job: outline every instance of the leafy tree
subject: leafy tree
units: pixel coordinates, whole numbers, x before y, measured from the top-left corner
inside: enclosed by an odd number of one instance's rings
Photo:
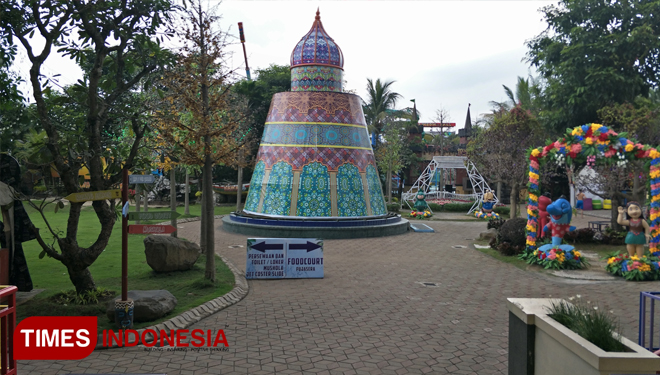
[[[607,126],[618,132],[627,132],[635,138],[640,140],[640,142],[653,145],[660,144],[660,103],[641,97],[636,98],[633,103],[625,103],[606,106],[598,110],[597,114],[600,119],[602,124]]]
[[[388,115],[388,110],[393,110],[398,99],[403,96],[391,90],[391,86],[396,81],[388,81],[382,82],[378,78],[375,83],[368,77],[366,86],[367,92],[367,101],[363,107],[366,121],[369,127],[369,131],[375,135],[378,142],[381,133],[384,131],[385,119]]]
[[[180,161],[189,165],[203,165],[202,202],[203,207],[201,244],[206,256],[206,267],[205,278],[215,281],[214,220],[212,178],[212,168],[214,163],[221,163],[227,165],[235,164],[237,153],[247,142],[244,112],[248,109],[246,101],[241,99],[233,92],[228,78],[231,73],[227,71],[223,61],[226,34],[214,31],[213,25],[220,18],[212,12],[202,9],[201,1],[197,1],[183,14],[184,25],[180,32],[184,45],[175,65],[163,75],[163,79],[159,84],[163,89],[163,104],[155,109],[156,125],[159,136],[180,150],[179,157]]]
[[[540,144],[543,140],[543,132],[539,122],[533,115],[517,106],[500,118],[495,119],[490,127],[481,132],[468,143],[468,157],[476,163],[480,172],[490,177],[494,183],[504,183],[511,187],[510,201],[512,218],[517,216],[519,190],[527,185],[527,178],[528,166],[526,156],[526,150],[530,147]]]
[[[384,141],[376,151],[375,155],[379,169],[386,172],[386,192],[388,203],[392,203],[392,174],[400,171],[407,165],[406,152],[407,134],[402,127],[395,124],[388,124],[384,133]]]
[[[598,109],[616,103],[633,102],[638,95],[647,97],[651,89],[657,87],[660,80],[660,72],[657,68],[660,62],[660,18],[656,17],[660,10],[660,0],[636,0],[612,1],[594,0],[561,0],[558,4],[541,8],[548,25],[546,30],[527,43],[529,49],[527,61],[538,70],[545,82],[542,118],[557,132],[562,132],[565,128],[586,123],[596,122]]]
[[[52,156],[52,162],[60,175],[67,194],[82,191],[77,176],[82,165],[86,165],[90,172],[90,191],[98,191],[117,187],[121,180],[121,169],[133,167],[146,126],[138,112],[130,106],[119,105],[133,90],[137,89],[164,60],[167,54],[153,39],[168,20],[173,6],[169,0],[143,0],[115,2],[87,2],[80,0],[19,1],[8,0],[3,2],[5,14],[1,25],[5,33],[11,34],[25,50],[31,65],[29,76],[35,102],[37,123],[48,135],[47,147]],[[45,254],[61,262],[67,267],[70,278],[78,293],[94,290],[96,285],[88,268],[106,247],[116,220],[115,201],[94,201],[92,205],[101,225],[100,234],[90,246],[84,247],[78,243],[77,234],[82,204],[72,201],[65,234],[50,230],[59,248],[47,243],[38,235],[38,240]],[[46,97],[53,92],[50,82],[43,77],[42,69],[54,48],[75,59],[88,73],[71,89],[76,93],[68,98],[77,105],[82,123],[64,124],[56,120],[56,113]],[[61,135],[69,131],[77,131],[80,135],[74,148],[60,141],[72,138]],[[123,121],[112,123],[112,112],[122,116]],[[41,44],[33,45],[33,34],[38,34]]]

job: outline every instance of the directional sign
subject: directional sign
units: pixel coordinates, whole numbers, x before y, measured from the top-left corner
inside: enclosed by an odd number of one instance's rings
[[[251,245],[251,248],[255,250],[263,253],[267,250],[283,250],[285,244],[281,243],[271,243],[264,241]]]
[[[285,278],[324,278],[323,241],[318,239],[288,239],[288,250],[286,254],[285,265]]]
[[[175,232],[176,228],[170,225],[128,225],[128,234],[169,234]]]
[[[105,190],[103,191],[94,191],[75,193],[69,195],[64,198],[68,200],[75,203],[90,201],[106,200],[113,199],[121,199],[121,190]]]
[[[284,270],[285,254],[284,245],[287,239],[247,239],[247,252],[246,275],[246,279],[275,279],[284,278]]]
[[[181,214],[175,211],[164,211],[160,212],[157,211],[153,212],[129,212],[128,217],[129,220],[168,220],[179,217]]]
[[[290,243],[289,246],[289,250],[305,250],[308,252],[310,252],[317,249],[322,247],[322,245],[320,245],[314,242],[308,241],[304,242],[306,243]]]
[[[129,175],[129,184],[150,184],[154,183],[156,177],[152,174],[146,175],[141,175],[131,174],[133,175]]]
[[[312,239],[256,238],[247,240],[246,278],[251,279],[303,278],[323,278],[323,240]]]

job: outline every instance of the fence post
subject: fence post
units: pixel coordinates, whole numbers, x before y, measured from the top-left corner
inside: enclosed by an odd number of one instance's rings
[[[16,294],[17,288],[14,286],[0,286],[0,298],[4,300],[8,301],[6,305],[0,306],[0,375],[17,375],[16,362],[13,351],[13,339],[16,322]]]
[[[0,285],[9,285],[9,249],[4,248],[0,250]]]

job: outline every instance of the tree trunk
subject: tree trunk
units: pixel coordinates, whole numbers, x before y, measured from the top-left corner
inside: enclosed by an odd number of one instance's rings
[[[189,204],[189,195],[190,191],[189,186],[189,173],[187,169],[186,168],[185,177],[185,205],[184,214],[186,215],[190,215]]]
[[[241,210],[242,192],[243,171],[243,167],[239,165],[238,169],[237,188],[237,197],[236,212],[239,212]],[[242,165],[243,161],[243,149],[239,150],[239,157],[238,155],[240,165]]]
[[[618,208],[620,204],[619,202],[620,202],[619,198],[615,193],[611,198],[612,203],[611,208],[611,215],[610,228],[616,231],[617,231],[621,230],[621,226],[619,225],[617,221],[618,215]]]
[[[201,178],[198,179],[198,190],[202,192],[201,211],[200,218],[201,222],[200,229],[200,246],[202,253],[206,253],[206,226],[204,225],[206,218],[205,214],[207,205],[206,204],[207,195],[204,187],[206,185],[206,181],[207,173],[203,169]]]
[[[172,211],[176,211],[176,191],[175,170],[174,166],[170,171],[170,207]],[[171,225],[176,229],[175,232],[171,233],[171,237],[178,237],[177,231],[178,233],[177,224],[177,219],[173,216],[171,220]]]
[[[518,216],[518,185],[514,184],[512,187],[510,195],[510,218],[514,218]]]
[[[496,184],[496,188],[498,200],[501,200],[502,198],[502,181],[498,181]]]
[[[86,266],[78,264],[72,264],[70,265],[66,264],[70,279],[76,290],[77,294],[81,294],[87,292],[92,291],[96,289],[95,283],[89,270]]]
[[[204,214],[205,220],[202,225],[206,227],[206,261],[205,278],[215,282],[215,263],[214,240],[214,205],[212,193],[212,162],[210,154],[205,154],[204,173],[206,177],[203,195],[207,196],[205,203],[206,209]],[[205,141],[210,148],[210,137],[207,135]]]

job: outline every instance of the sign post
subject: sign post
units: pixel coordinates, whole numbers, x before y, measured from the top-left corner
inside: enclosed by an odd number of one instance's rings
[[[247,242],[246,279],[270,279],[293,278],[324,278],[323,252],[323,241],[318,239],[265,238],[249,238]]]
[[[133,327],[133,316],[134,304],[133,300],[127,298],[127,285],[128,279],[127,275],[128,269],[127,259],[128,255],[128,211],[128,205],[128,188],[129,180],[128,169],[124,168],[122,171],[122,232],[122,295],[121,300],[115,300],[115,322],[120,329],[129,329]]]

